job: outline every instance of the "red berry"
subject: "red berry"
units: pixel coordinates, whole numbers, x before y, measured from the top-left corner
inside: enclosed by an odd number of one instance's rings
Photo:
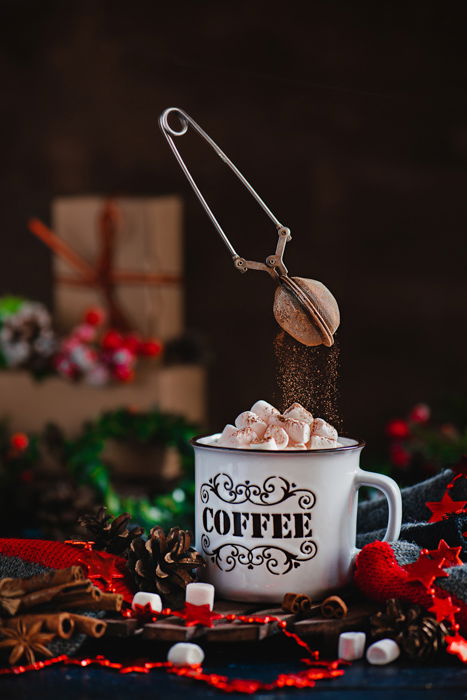
[[[18,451],[22,451],[26,450],[29,445],[29,440],[28,436],[24,433],[15,433],[10,436],[10,443],[11,447]]]
[[[117,365],[113,371],[114,375],[119,381],[124,382],[128,382],[132,381],[134,377],[134,373],[133,369],[125,365]]]
[[[123,344],[123,338],[121,334],[117,331],[113,330],[108,330],[105,334],[102,340],[102,348],[109,350],[116,350],[121,348]]]
[[[160,341],[153,339],[140,343],[139,348],[139,353],[144,356],[155,357],[161,354],[163,347],[162,343]]]
[[[124,337],[123,342],[124,347],[128,350],[134,355],[136,355],[139,349],[141,342],[139,337],[135,334],[129,334]]]
[[[401,445],[396,443],[391,446],[390,451],[390,458],[393,465],[399,468],[405,468],[409,465],[411,458],[410,453]]]
[[[389,437],[397,439],[403,439],[409,437],[409,428],[407,422],[401,419],[393,419],[387,424],[386,428],[386,432]]]
[[[428,404],[421,403],[414,406],[411,411],[409,415],[409,420],[414,423],[426,423],[430,418],[431,412]]]
[[[105,313],[100,307],[94,307],[87,310],[84,316],[84,319],[87,324],[94,326],[99,326],[104,322],[105,318]]]
[[[20,476],[20,480],[24,483],[29,483],[33,481],[33,477],[34,477],[32,469],[26,469],[21,472]]]

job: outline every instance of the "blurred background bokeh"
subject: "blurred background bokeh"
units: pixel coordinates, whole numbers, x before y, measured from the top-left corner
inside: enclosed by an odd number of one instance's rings
[[[185,326],[203,340],[209,357],[207,428],[219,428],[259,398],[274,399],[272,286],[265,274],[239,275],[184,178],[157,127],[157,117],[166,106],[181,106],[198,121],[236,163],[294,235],[285,257],[290,273],[322,280],[337,297],[343,318],[336,338],[340,348],[340,407],[345,433],[365,437],[370,446],[366,465],[385,444],[385,426],[390,417],[404,416],[416,402],[428,402],[439,421],[465,426],[466,277],[465,246],[467,227],[467,121],[465,4],[370,2],[249,3],[122,1],[0,0],[1,155],[0,180],[1,220],[0,292],[24,295],[52,306],[52,255],[26,228],[28,218],[35,215],[49,223],[52,198],[90,193],[115,196],[179,194],[184,205]],[[241,256],[261,260],[274,251],[276,231],[232,175],[197,136],[190,134],[178,143],[202,189]]]

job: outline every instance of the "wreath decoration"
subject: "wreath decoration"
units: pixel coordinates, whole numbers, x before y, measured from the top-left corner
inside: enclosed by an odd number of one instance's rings
[[[71,481],[71,498],[78,497],[78,492],[87,498],[80,510],[74,508],[75,502],[67,506],[71,514],[70,531],[81,513],[89,511],[91,505],[105,505],[110,512],[126,512],[143,527],[152,527],[155,522],[164,527],[171,526],[174,521],[185,527],[192,527],[194,487],[193,474],[194,459],[189,442],[198,430],[181,416],[161,412],[157,409],[142,412],[124,408],[102,413],[98,418],[85,424],[80,435],[75,440],[68,440],[57,426],[48,424],[40,434],[28,435],[21,433],[10,434],[5,423],[0,428],[0,506],[4,517],[9,518],[11,528],[18,532],[18,523],[22,531],[29,532],[36,527],[39,534],[50,534],[50,529],[33,520],[42,511],[36,500],[47,498],[57,481]],[[152,447],[174,447],[180,457],[181,477],[175,487],[167,493],[159,493],[151,497],[147,496],[121,495],[114,486],[112,465],[105,459],[104,450],[109,440],[124,444]],[[53,479],[45,483],[41,465],[45,453],[55,459],[56,467]],[[46,520],[52,509],[49,504],[44,515]]]

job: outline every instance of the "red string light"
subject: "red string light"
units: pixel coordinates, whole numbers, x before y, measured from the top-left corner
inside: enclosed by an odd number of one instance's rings
[[[340,667],[340,661],[320,661],[318,651],[311,649],[307,643],[296,634],[287,630],[287,623],[275,616],[238,615],[234,614],[222,615],[215,613],[216,619],[247,624],[265,624],[276,623],[279,631],[307,651],[309,657],[300,660],[309,667],[304,670],[288,674],[278,674],[276,678],[267,683],[254,679],[231,678],[213,673],[205,673],[200,665],[190,666],[175,666],[169,662],[145,662],[141,664],[126,664],[112,661],[101,655],[91,658],[74,658],[64,655],[43,661],[38,661],[33,664],[0,669],[0,675],[18,675],[26,672],[37,671],[55,664],[73,665],[83,667],[93,665],[117,671],[122,674],[135,673],[148,673],[156,669],[164,669],[169,673],[201,682],[225,692],[234,692],[252,694],[260,690],[271,690],[284,687],[309,688],[313,687],[317,680],[335,678],[345,673]],[[201,618],[205,615],[204,606],[192,606],[191,609],[173,612],[169,607],[159,613],[150,615],[153,620],[175,614],[184,620],[187,627],[196,624],[196,608],[201,608]],[[131,617],[143,620],[147,617],[149,612],[146,607],[137,606],[136,610],[127,609],[121,612],[124,617]]]

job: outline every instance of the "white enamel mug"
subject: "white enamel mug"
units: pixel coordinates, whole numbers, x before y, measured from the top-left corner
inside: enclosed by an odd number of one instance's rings
[[[304,593],[316,599],[347,584],[351,578],[354,558],[359,551],[355,548],[358,490],[363,484],[382,490],[388,501],[389,511],[388,523],[384,541],[397,540],[400,531],[402,511],[400,491],[396,483],[389,477],[359,469],[359,459],[364,443],[348,438],[338,438],[342,446],[332,449],[290,451],[270,451],[216,447],[217,434],[194,439],[196,492],[195,497],[196,523],[196,546],[207,562],[206,579],[215,586],[218,597],[241,601],[281,602],[285,592]]]

